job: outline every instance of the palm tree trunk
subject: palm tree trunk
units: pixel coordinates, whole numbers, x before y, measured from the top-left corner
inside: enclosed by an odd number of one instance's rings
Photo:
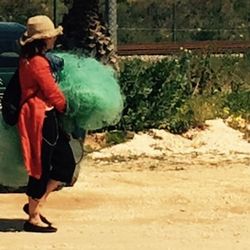
[[[82,50],[85,55],[94,57],[99,60],[106,64],[116,65],[117,61],[115,53],[114,46],[111,40],[110,35],[101,18],[99,11],[99,0],[74,0],[72,7],[67,15],[64,16],[62,24],[64,28],[64,35],[62,43],[65,48],[70,50],[78,48]]]

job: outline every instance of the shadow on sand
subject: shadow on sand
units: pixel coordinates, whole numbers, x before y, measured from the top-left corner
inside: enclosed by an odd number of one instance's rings
[[[19,218],[10,219],[0,218],[0,232],[19,232],[23,231],[23,225],[25,221],[24,219],[17,219]]]

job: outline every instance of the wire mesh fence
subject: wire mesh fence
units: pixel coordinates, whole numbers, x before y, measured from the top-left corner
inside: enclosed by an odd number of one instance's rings
[[[250,40],[250,1],[240,0],[226,0],[214,1],[210,0],[204,1],[199,0],[179,1],[175,0],[169,1],[150,0],[146,1],[118,1],[118,41],[120,44],[150,42],[168,42],[172,41],[176,42],[189,41],[221,40],[242,41]]]

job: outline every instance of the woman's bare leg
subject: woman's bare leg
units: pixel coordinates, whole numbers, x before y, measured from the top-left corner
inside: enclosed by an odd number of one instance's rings
[[[62,182],[58,181],[50,179],[47,185],[46,192],[43,196],[40,201],[40,207],[46,202],[47,198],[51,192],[55,190],[61,183]]]
[[[43,226],[45,227],[48,225],[43,222],[42,221],[40,215],[40,210],[41,206],[45,203],[47,198],[49,194],[53,191],[59,186],[61,182],[53,180],[50,180],[47,185],[46,193],[45,193],[41,199],[34,199],[30,197],[29,198],[28,200],[29,204],[29,222],[35,225]]]
[[[57,180],[50,179],[47,185],[46,193],[44,194],[43,199],[45,202],[50,193],[56,189],[61,183],[60,181],[55,181]]]
[[[38,200],[34,199],[30,197],[28,198],[29,206],[29,222],[32,224],[45,227],[48,225],[46,224],[41,221],[40,214],[40,207],[39,209],[40,204],[40,200]]]

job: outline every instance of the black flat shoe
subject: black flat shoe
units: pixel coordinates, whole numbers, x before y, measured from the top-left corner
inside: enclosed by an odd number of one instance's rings
[[[53,224],[45,218],[47,217],[45,217],[40,214],[40,218],[42,222],[50,226]],[[29,215],[29,205],[27,202],[23,207],[23,211],[27,214]]]
[[[27,221],[26,221],[23,226],[24,231],[29,232],[46,233],[55,233],[57,230],[57,228],[51,226],[43,227],[36,225],[33,224]]]

